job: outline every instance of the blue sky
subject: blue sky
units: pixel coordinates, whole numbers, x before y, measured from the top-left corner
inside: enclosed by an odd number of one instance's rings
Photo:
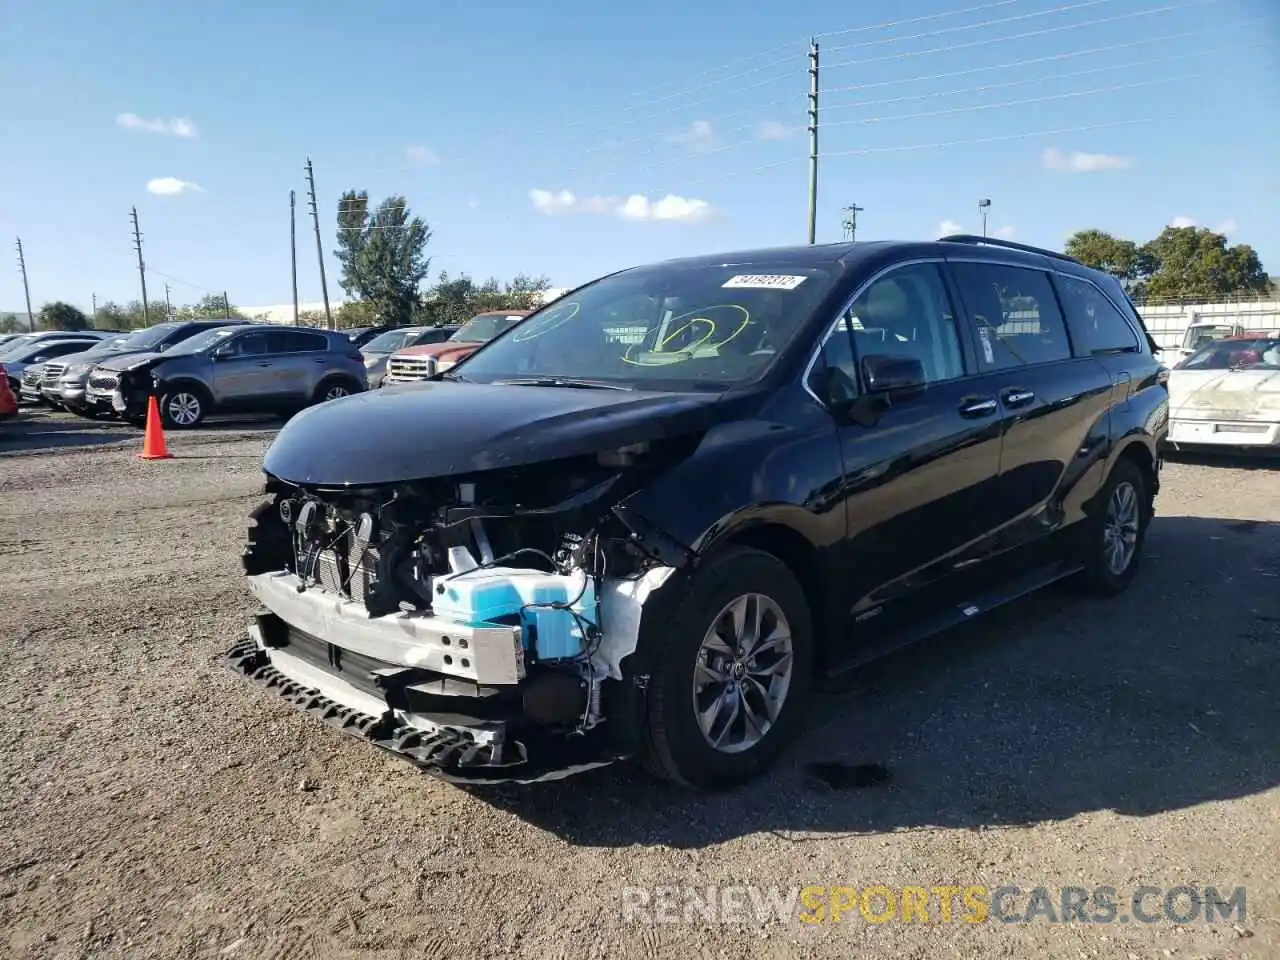
[[[1280,275],[1280,135],[1274,122],[1280,97],[1280,10],[1272,0],[910,0],[901,3],[752,5],[722,0],[615,5],[576,0],[530,3],[227,0],[188,5],[139,0],[113,5],[80,0],[10,0],[0,11],[0,84],[5,135],[0,154],[0,236],[23,238],[34,301],[133,299],[138,289],[128,210],[138,206],[153,297],[170,281],[176,301],[226,289],[239,305],[289,300],[288,191],[299,191],[299,278],[303,300],[320,299],[314,240],[305,204],[304,159],[314,159],[331,298],[338,298],[334,207],[343,188],[403,194],[432,227],[433,269],[482,277],[545,272],[556,286],[573,285],[622,266],[691,253],[805,241],[807,212],[806,39],[817,34],[822,49],[819,240],[840,239],[842,206],[859,203],[859,239],[935,237],[945,220],[976,232],[978,198],[992,198],[990,229],[1055,248],[1075,228],[1098,227],[1145,240],[1179,217],[1227,231],[1232,241],[1254,244],[1273,275]],[[23,303],[15,266],[0,270],[0,309]]]

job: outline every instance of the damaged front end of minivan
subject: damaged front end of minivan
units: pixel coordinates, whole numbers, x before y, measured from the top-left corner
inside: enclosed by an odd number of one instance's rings
[[[650,481],[693,453],[702,434],[695,428],[598,450],[452,473],[439,469],[426,478],[368,482],[371,471],[353,470],[367,482],[336,483],[337,471],[320,478],[266,457],[266,499],[252,512],[243,564],[249,587],[261,604],[245,638],[227,654],[234,669],[312,715],[452,781],[471,783],[529,782],[560,778],[634,754],[633,699],[644,694],[645,675],[635,664],[642,608],[676,570],[691,565],[695,553],[631,506]]]

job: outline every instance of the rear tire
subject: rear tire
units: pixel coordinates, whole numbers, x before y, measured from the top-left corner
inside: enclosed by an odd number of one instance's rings
[[[361,391],[358,383],[346,377],[327,377],[318,384],[311,401],[316,404],[352,395]]]
[[[1096,511],[1083,525],[1082,557],[1084,569],[1076,581],[1083,591],[1098,597],[1112,597],[1124,592],[1134,579],[1139,569],[1147,530],[1152,516],[1152,495],[1142,471],[1131,459],[1121,457],[1114,465],[1098,497]]]
[[[652,651],[640,757],[651,773],[697,790],[723,790],[740,784],[768,770],[802,722],[810,691],[814,645],[810,613],[803,589],[786,565],[772,555],[736,545],[703,562],[693,576],[661,635],[662,648]]]

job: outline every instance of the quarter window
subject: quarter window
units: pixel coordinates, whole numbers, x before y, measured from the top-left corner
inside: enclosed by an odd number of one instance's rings
[[[1059,275],[1054,278],[1058,287],[1064,312],[1073,338],[1085,353],[1100,353],[1134,351],[1139,349],[1138,341],[1132,328],[1125,318],[1097,287],[1087,281],[1075,277]]]
[[[1068,359],[1072,354],[1066,327],[1047,272],[998,264],[959,262],[952,265],[953,273],[974,323],[979,364],[983,370],[1004,370]]]
[[[920,360],[927,382],[939,382],[961,377],[965,373],[962,350],[951,302],[937,265],[931,262],[900,267],[875,281],[854,300],[846,315],[858,357],[873,355],[904,356]]]

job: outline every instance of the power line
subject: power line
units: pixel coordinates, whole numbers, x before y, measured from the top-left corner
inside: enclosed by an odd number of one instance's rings
[[[1026,0],[992,0],[992,1],[975,6],[905,19],[842,29],[835,31],[817,34],[816,39],[852,34],[909,25],[977,12],[1012,5]]]
[[[811,38],[798,38],[792,41],[732,60],[693,75],[692,79],[712,77],[726,70],[790,49],[796,49],[795,58],[780,59],[732,75],[694,84],[670,94],[638,103],[629,103],[624,109],[631,111],[660,103],[665,103],[713,86],[718,86],[736,79],[741,79],[783,64],[798,63],[803,44],[807,44]],[[816,35],[817,39],[889,29],[1008,6],[1026,0],[991,0],[977,5],[925,15],[842,29]],[[577,118],[565,124],[534,131],[530,136],[542,136],[564,128],[581,126],[616,114],[616,109]],[[672,87],[673,83],[663,83],[637,91],[631,96],[642,97]],[[772,83],[786,78],[778,77],[765,82]]]
[[[823,130],[837,126],[861,125],[910,120],[936,118],[953,115],[1092,96],[1162,84],[1196,79],[1198,75],[1193,74],[1073,91],[1064,93],[990,103],[962,106],[930,111],[833,121],[824,121],[822,125]],[[704,150],[702,156],[716,154],[759,144],[754,140],[740,140]],[[683,156],[656,161],[645,165],[650,168],[661,167],[687,162],[691,158]],[[602,175],[606,178],[619,175],[627,171],[614,170]]]
[[[885,45],[917,40],[978,29],[1053,15],[1112,2],[1116,0],[1079,0],[1079,2],[1033,12],[930,31],[904,36],[899,36],[839,45],[828,48],[828,52]]]
[[[1197,31],[1179,33],[1051,55],[913,77],[820,89],[822,95],[908,85],[1037,65],[1154,44],[1201,36]],[[1258,43],[1236,48],[1224,47],[1198,49],[1189,53],[1042,77],[1024,78],[1010,82],[876,100],[824,105],[824,110],[840,110],[978,93],[1035,83],[1158,64],[1214,54],[1261,47],[1268,44]],[[749,115],[764,119],[766,111],[774,107],[795,105],[793,97],[768,102],[749,108],[715,116],[708,121],[717,135],[727,135],[754,129],[759,123],[742,124],[728,129],[714,129],[725,121]],[[585,154],[616,150],[674,136],[675,131],[664,134],[642,136],[580,151]],[[1229,26],[1229,28],[1257,25],[1264,18],[1253,18]],[[804,125],[786,126],[788,134],[803,132]],[[637,156],[645,156],[660,152],[662,147],[655,147]],[[568,174],[584,169],[584,164],[563,171]],[[709,147],[702,152],[718,152],[719,147]],[[637,153],[629,152],[629,159],[636,159]]]
[[[975,67],[901,79],[869,82],[822,89],[823,94],[850,92],[934,81],[1047,63],[1161,43],[1202,36],[1200,31],[1187,31],[1179,33],[1147,38],[1121,43],[997,64],[985,65]],[[1264,18],[1259,17],[1239,22],[1228,27],[1252,26],[1261,23]],[[1196,52],[1198,53],[1223,52],[1224,47]]]
[[[947,53],[1000,43],[1004,43],[1110,23],[1120,22],[1177,10],[1203,6],[1222,2],[1222,0],[1191,0],[1187,2],[1168,5],[1106,17],[1016,34],[967,42],[944,47],[937,47],[870,58],[850,60],[827,65],[827,70],[851,66],[864,66],[875,63],[895,61],[941,53]]]
[[[938,148],[948,148],[1087,132],[1131,126],[1166,120],[1178,119],[1175,114],[1165,117],[1149,117],[1007,135],[944,142],[868,148],[822,153],[823,158],[915,151]],[[680,189],[711,184],[797,164],[798,158],[792,157],[754,167],[690,181],[681,181]]]
[[[825,123],[824,127],[852,125],[864,125],[877,123],[941,117],[964,113],[1057,101],[1079,97],[1097,95],[1163,84],[1199,79],[1201,75],[1192,74],[1175,77],[1157,79],[1036,97],[982,104],[905,114],[837,121]]]
[[[1221,53],[1221,49],[1210,49],[1176,55],[1064,73],[1055,73],[1051,75],[1030,77],[994,84],[989,84],[966,88],[936,91],[899,97],[830,105],[826,105],[826,110],[853,109],[920,101],[937,98],[990,92],[996,90],[1123,70],[1130,70],[1146,66],[1195,58],[1210,53]],[[1244,45],[1240,50],[1269,46],[1264,43]]]

